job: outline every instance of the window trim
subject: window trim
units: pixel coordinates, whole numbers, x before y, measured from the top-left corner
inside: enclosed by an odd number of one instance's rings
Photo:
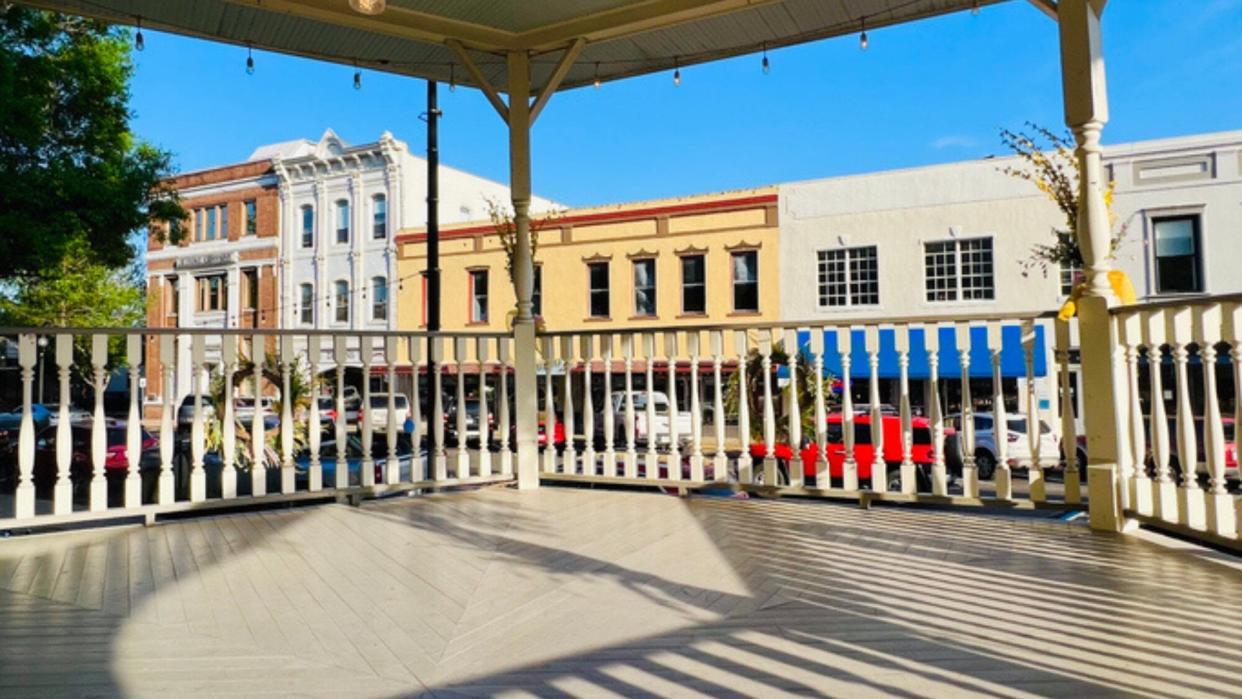
[[[305,327],[313,327],[315,324],[315,314],[316,310],[314,284],[313,282],[302,282],[299,287],[299,296],[298,319],[299,324]],[[304,292],[309,289],[310,290],[309,303]],[[308,310],[310,318],[307,319]]]
[[[760,246],[741,245],[728,248],[730,255],[728,273],[730,293],[730,301],[731,315],[758,315],[762,313],[762,305],[760,293]],[[737,304],[737,282],[734,276],[734,260],[738,255],[753,254],[755,259],[754,271],[755,309],[738,309]]]
[[[377,275],[370,278],[371,293],[370,314],[370,320],[387,322],[389,318],[390,292],[390,286],[387,277],[381,275]],[[384,298],[381,306],[378,291],[382,287],[384,291]],[[376,315],[376,309],[382,309],[382,315]]]
[[[486,267],[471,267],[466,269],[467,275],[467,317],[469,325],[487,325],[490,321],[490,269]],[[482,296],[481,316],[476,314],[476,287],[478,276],[482,275],[484,283],[484,292]]]
[[[585,319],[589,321],[606,321],[611,320],[611,285],[612,279],[610,258],[589,258],[584,260],[584,269],[586,276],[586,312]],[[598,291],[592,287],[591,273],[593,268],[598,266],[604,269],[606,277],[606,285]],[[603,294],[607,311],[604,315],[596,315],[592,313],[593,306],[592,302],[593,296],[597,291]]]
[[[302,213],[301,226],[301,230],[300,249],[311,249],[315,248],[316,226],[315,208],[313,204],[304,204],[299,208]],[[309,214],[309,220],[310,224],[309,229],[306,225],[307,221],[307,214]]]
[[[371,240],[380,240],[387,239],[388,235],[388,211],[386,194],[382,193],[376,193],[371,196],[371,207],[372,229]],[[384,205],[383,222],[377,221],[377,208],[380,203]]]
[[[707,315],[708,297],[707,293],[708,287],[708,268],[706,251],[694,249],[678,253],[678,263],[680,275],[680,317],[703,317]],[[701,276],[701,281],[696,284],[702,288],[702,309],[694,311],[686,310],[686,292],[687,288],[686,275],[686,261],[697,258],[702,263]]]
[[[873,310],[881,308],[883,297],[880,286],[880,259],[881,245],[877,242],[855,245],[843,245],[815,249],[816,283],[816,308],[822,311],[846,310],[858,308],[863,308]],[[846,303],[841,305],[822,304],[820,288],[824,283],[821,277],[821,266],[820,254],[844,251],[845,255],[845,295]],[[876,303],[863,303],[854,301],[851,286],[855,285],[855,281],[852,276],[851,264],[855,261],[851,252],[868,249],[875,249],[875,267]]]
[[[242,205],[244,222],[243,225],[242,236],[256,236],[258,231],[257,220],[257,201],[254,199],[248,199],[243,201]]]
[[[333,284],[332,300],[333,310],[333,322],[340,324],[342,323],[347,325],[350,323],[351,311],[350,307],[351,303],[350,297],[351,293],[348,280],[344,279],[336,279]],[[345,288],[345,292],[344,296],[345,302],[342,306],[340,302],[342,295],[339,291],[342,284]],[[343,307],[345,318],[341,319],[341,311]]]
[[[334,201],[334,214],[335,214],[333,243],[336,245],[349,245],[351,241],[352,231],[352,207],[348,198],[341,198]],[[345,228],[341,227],[342,210],[344,213],[344,218]],[[342,240],[342,234],[344,234],[344,240]]]
[[[1204,206],[1184,206],[1152,210],[1146,211],[1150,242],[1148,260],[1150,265],[1152,285],[1151,291],[1154,296],[1167,297],[1201,294],[1208,288],[1207,277],[1207,267],[1204,263],[1206,256],[1206,237],[1203,233],[1203,220]],[[1156,225],[1160,221],[1194,218],[1194,231],[1196,251],[1194,255],[1196,291],[1161,291],[1160,286],[1157,248]]]
[[[923,303],[935,306],[950,304],[983,304],[994,303],[998,301],[996,277],[996,263],[997,257],[996,234],[984,234],[926,240],[921,241],[924,259],[922,266],[924,277]],[[992,266],[990,284],[991,298],[963,298],[963,284],[962,244],[982,240],[989,240]],[[927,264],[928,245],[952,243],[954,256],[954,299],[929,299]]]

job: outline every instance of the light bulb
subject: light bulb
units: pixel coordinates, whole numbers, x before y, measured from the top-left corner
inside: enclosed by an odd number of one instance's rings
[[[141,18],[137,18],[137,31],[134,40],[135,49],[140,52],[145,49],[145,40],[142,31]]]
[[[353,86],[355,90],[360,90],[362,87],[362,83],[361,72],[358,70],[356,70],[353,77]]]
[[[679,69],[675,69],[673,77],[673,81],[675,86],[679,86],[681,83],[681,78]]]
[[[764,74],[770,73],[770,63],[768,58],[765,53],[762,59],[762,70]]]
[[[595,88],[598,89],[601,87],[601,81],[599,77],[599,63],[596,61],[595,66],[594,82],[593,83]]]
[[[377,15],[382,13],[386,8],[386,0],[349,0],[350,7],[355,11],[362,14],[371,15]]]
[[[253,75],[255,71],[255,66],[254,62],[253,57],[248,55],[246,63],[246,73],[249,75]]]
[[[860,35],[860,49],[864,51],[868,49],[869,43],[867,32],[863,30]]]

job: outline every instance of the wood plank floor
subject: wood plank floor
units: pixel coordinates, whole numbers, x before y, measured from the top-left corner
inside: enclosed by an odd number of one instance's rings
[[[0,541],[0,697],[51,696],[603,696],[1148,696],[1242,696],[1237,667],[1242,647],[1242,574],[1225,562],[1192,547],[1170,548],[1140,538],[1094,535],[1083,526],[1041,519],[799,502],[676,497],[644,493],[548,488],[529,493],[500,489],[268,512],[207,517],[157,525]]]

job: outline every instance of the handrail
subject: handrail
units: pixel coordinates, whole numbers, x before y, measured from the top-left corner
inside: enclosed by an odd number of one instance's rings
[[[197,335],[249,337],[255,335],[278,337],[305,337],[309,336],[332,337],[374,337],[385,338],[394,336],[428,338],[434,337],[447,338],[488,338],[512,338],[512,332],[451,331],[431,332],[423,330],[371,330],[246,328],[181,327],[169,328],[140,327],[0,327],[0,336],[27,334],[45,335],[66,334],[78,335],[89,334],[124,335]]]
[[[586,327],[574,329],[537,332],[539,337],[555,337],[611,334],[616,335],[627,334],[687,332],[721,330],[761,330],[822,327],[827,328],[852,327],[872,325],[892,326],[901,324],[910,325],[930,325],[956,323],[973,323],[993,321],[1015,321],[1048,319],[1056,317],[1057,311],[1034,313],[1007,312],[942,315],[908,316],[898,317],[890,316],[792,321],[770,321],[755,323],[729,323],[657,326],[631,326],[615,329]]]
[[[1150,301],[1126,305],[1115,306],[1109,309],[1111,314],[1115,315],[1150,310],[1155,310],[1167,308],[1173,308],[1206,303],[1242,303],[1242,293],[1218,294],[1190,294],[1154,301]]]

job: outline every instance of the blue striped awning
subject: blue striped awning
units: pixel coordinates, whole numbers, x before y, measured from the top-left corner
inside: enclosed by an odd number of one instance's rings
[[[1017,324],[1002,326],[1001,369],[1003,378],[1026,377],[1025,353],[1022,343],[1022,328]],[[961,378],[961,370],[955,328],[943,326],[938,328],[939,334],[938,372],[941,379]],[[990,378],[992,374],[992,359],[987,343],[987,328],[981,326],[970,328],[970,378]],[[924,379],[931,375],[923,328],[910,328],[909,333],[909,378]],[[895,330],[882,327],[879,331],[879,364],[878,371],[880,378],[900,378],[900,373],[895,345]],[[851,379],[868,379],[870,375],[869,360],[865,347],[865,331],[860,328],[852,329],[851,362]],[[837,351],[836,330],[824,330],[824,372],[836,376],[842,376],[841,353]],[[1037,325],[1034,329],[1033,371],[1037,378],[1048,374],[1046,338],[1043,327]],[[798,331],[798,341],[801,352],[810,355],[811,331]]]

